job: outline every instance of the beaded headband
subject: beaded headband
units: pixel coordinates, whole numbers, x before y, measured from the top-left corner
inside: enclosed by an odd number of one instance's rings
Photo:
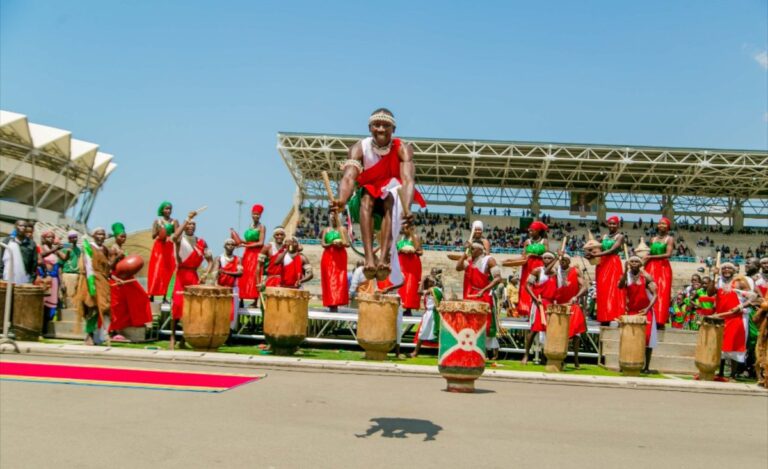
[[[375,123],[373,122],[381,121],[390,123],[394,128],[397,125],[393,116],[380,112],[374,114],[369,117],[369,125]]]

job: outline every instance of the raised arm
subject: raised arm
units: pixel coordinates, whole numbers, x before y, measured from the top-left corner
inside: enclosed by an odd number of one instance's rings
[[[350,149],[348,153],[348,161],[351,160],[349,163],[345,164],[342,179],[339,185],[338,193],[336,199],[330,206],[331,211],[341,211],[347,203],[352,194],[355,187],[355,182],[362,169],[362,163],[363,155],[361,142],[357,142]]]

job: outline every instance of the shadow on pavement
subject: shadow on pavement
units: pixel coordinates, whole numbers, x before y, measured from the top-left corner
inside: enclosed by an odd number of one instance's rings
[[[358,438],[366,438],[380,432],[382,437],[389,438],[407,438],[409,434],[425,434],[423,441],[433,441],[437,435],[443,428],[427,420],[402,418],[390,418],[380,417],[369,419],[373,423],[365,434],[354,434]]]

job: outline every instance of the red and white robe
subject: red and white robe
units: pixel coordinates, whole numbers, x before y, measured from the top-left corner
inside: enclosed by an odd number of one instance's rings
[[[278,248],[274,242],[270,242],[270,255],[266,271],[266,276],[267,276],[265,284],[268,287],[280,287],[283,283],[283,275],[284,267],[283,263],[277,263],[277,257],[286,250],[285,245]]]
[[[464,271],[463,292],[463,299],[466,300],[486,302],[490,307],[492,313],[488,315],[486,326],[486,332],[488,335],[488,341],[492,341],[496,336],[496,323],[494,313],[494,304],[491,290],[487,290],[479,297],[476,296],[480,290],[484,289],[492,282],[490,274],[488,271],[488,263],[491,258],[489,255],[482,255],[473,261],[470,260]]]
[[[373,137],[367,137],[361,141],[363,156],[363,170],[359,174],[355,182],[374,198],[386,199],[390,194],[393,198],[391,232],[391,246],[390,250],[391,268],[390,280],[396,284],[402,283],[403,277],[398,256],[396,241],[401,231],[402,219],[402,206],[399,200],[398,188],[402,186],[399,152],[402,142],[399,138],[393,138],[391,142],[390,151],[384,155],[380,155],[373,150]],[[422,208],[426,207],[426,203],[421,194],[414,188],[414,199]]]
[[[729,358],[741,363],[745,363],[748,334],[748,324],[749,316],[748,311],[741,307],[745,299],[741,293],[734,286],[735,280],[726,281],[720,276],[717,285],[717,289],[715,297],[715,313],[722,313],[739,307],[739,312],[722,317],[725,322],[724,327],[722,353],[723,358]]]
[[[304,268],[302,256],[297,252],[292,254],[288,253],[284,256],[283,263],[282,281],[281,286],[287,288],[300,288],[299,282],[303,276]]]
[[[420,257],[415,253],[405,253],[399,252],[398,257],[404,278],[403,285],[399,290],[398,293],[401,298],[401,304],[404,309],[419,309],[420,305],[419,291],[422,275],[422,265]]]
[[[627,315],[640,315],[640,311],[646,308],[650,305],[650,300],[653,294],[647,290],[647,282],[644,275],[639,275],[635,279],[630,272],[627,275],[626,297],[627,301]],[[646,347],[650,348],[654,348],[657,343],[656,317],[652,308],[646,312]]]
[[[570,267],[566,273],[558,266],[557,273],[557,288],[555,292],[554,299],[555,303],[560,304],[571,304],[570,305],[571,314],[569,328],[569,338],[577,336],[587,331],[586,320],[580,305],[570,303],[578,293],[580,289],[578,269],[574,267]]]
[[[177,268],[172,305],[172,315],[173,319],[178,320],[182,318],[183,314],[183,293],[185,287],[199,284],[199,277],[197,271],[201,265],[205,257],[205,252],[207,248],[206,242],[201,238],[189,237],[183,234],[179,244],[179,250],[178,255],[181,261]],[[195,239],[194,244],[191,239]]]
[[[236,308],[240,298],[239,291],[239,278],[230,275],[227,273],[237,273],[240,266],[240,261],[238,256],[234,255],[230,258],[223,254],[219,258],[219,271],[216,283],[220,286],[233,288],[233,304],[230,316],[230,321],[234,320]]]
[[[546,267],[542,266],[533,271],[529,277],[528,282],[531,286],[535,298],[540,298],[544,309],[549,305],[554,303],[555,296],[557,288],[557,277],[546,275]],[[532,300],[531,305],[529,320],[532,332],[540,332],[540,342],[544,343],[546,339],[546,328],[545,317],[546,311],[540,311],[536,302]],[[538,272],[538,280],[533,274]]]

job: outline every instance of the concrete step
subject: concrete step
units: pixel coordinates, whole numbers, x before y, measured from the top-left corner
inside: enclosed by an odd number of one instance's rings
[[[670,343],[687,344],[696,345],[698,335],[697,331],[678,330],[666,329],[662,331],[657,331],[657,339],[659,343]],[[619,340],[620,332],[618,328],[611,327],[607,328],[601,328],[601,340]]]
[[[70,338],[64,336],[69,336],[84,337],[83,326],[83,322],[71,321],[53,321],[48,325],[55,338]]]
[[[698,369],[696,368],[694,359],[682,357],[672,357],[658,354],[655,349],[652,355],[650,369],[657,370],[663,373],[690,374],[694,374],[698,373]],[[612,354],[610,355],[605,355],[605,367],[611,370],[618,371],[619,367],[618,355]]]

